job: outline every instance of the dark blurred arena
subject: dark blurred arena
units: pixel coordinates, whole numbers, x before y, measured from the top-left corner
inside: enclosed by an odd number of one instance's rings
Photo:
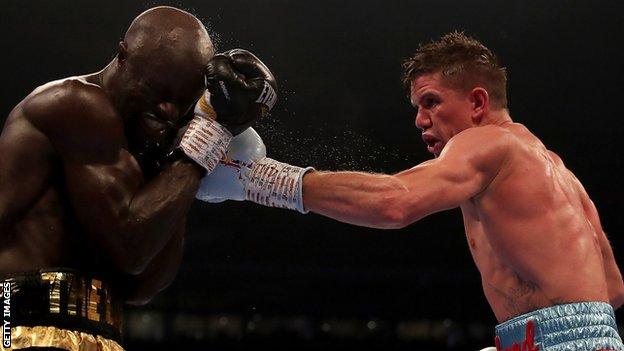
[[[112,58],[128,24],[140,12],[155,5],[172,5],[192,12],[206,24],[219,52],[238,47],[251,50],[271,68],[279,83],[279,100],[270,117],[260,121],[255,127],[266,143],[269,156],[288,163],[328,170],[360,170],[393,174],[430,158],[414,125],[414,112],[401,86],[402,63],[419,45],[455,29],[467,32],[495,51],[508,71],[510,112],[515,121],[525,124],[551,149],[557,152],[583,183],[596,204],[620,267],[624,264],[622,206],[624,165],[621,140],[624,130],[618,103],[624,94],[622,37],[623,9],[618,2],[437,1],[345,1],[245,0],[211,1],[4,1],[0,13],[2,35],[2,121],[19,101],[34,88],[50,80],[97,71]],[[184,262],[175,283],[146,306],[126,309],[124,345],[130,350],[244,350],[260,348],[287,348],[303,350],[474,350],[493,345],[493,326],[497,323],[482,293],[480,277],[469,254],[459,209],[433,215],[402,230],[377,230],[347,225],[313,214],[306,215],[239,202],[212,204],[196,202],[189,216]],[[616,312],[623,333],[624,312]]]

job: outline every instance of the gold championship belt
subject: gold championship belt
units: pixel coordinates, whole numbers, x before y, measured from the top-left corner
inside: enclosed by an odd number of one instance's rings
[[[87,277],[76,270],[64,269],[41,269],[43,270],[7,274],[2,279],[3,338],[0,350],[17,350],[30,347],[52,347],[72,351],[124,351],[120,345],[122,317],[122,302],[114,299],[109,285],[100,280]]]

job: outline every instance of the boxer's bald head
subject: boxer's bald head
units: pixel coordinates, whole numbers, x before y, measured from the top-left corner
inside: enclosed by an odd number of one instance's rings
[[[198,65],[203,67],[214,54],[214,49],[209,36],[204,26],[196,17],[189,13],[172,7],[161,6],[150,9],[137,16],[131,24],[124,37],[125,50],[128,56],[144,57],[153,62],[154,56],[161,56],[170,63],[183,61],[188,65]]]
[[[203,92],[205,67],[214,54],[214,47],[204,25],[192,14],[175,8],[162,6],[149,9],[135,18],[126,32],[123,40],[119,43],[117,55],[111,64],[105,69],[103,85],[125,122],[129,141],[133,149],[138,153],[149,153],[158,148],[164,148],[177,127],[181,125],[181,119]]]

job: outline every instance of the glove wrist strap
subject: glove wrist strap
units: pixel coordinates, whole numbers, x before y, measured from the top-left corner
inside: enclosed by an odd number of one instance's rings
[[[226,128],[210,118],[196,117],[191,122],[180,143],[180,147],[185,154],[190,158],[206,169],[208,175],[212,172],[221,158],[225,156],[227,148],[233,136]]]
[[[263,88],[259,96],[255,102],[263,104],[267,106],[269,111],[270,110],[271,110],[275,104],[277,99],[277,94],[271,85],[265,80],[263,82]]]
[[[266,206],[284,208],[296,210],[302,213],[307,213],[303,205],[302,187],[304,174],[309,171],[313,171],[313,167],[302,168],[284,163],[268,158],[264,158],[253,166],[245,186],[246,199]]]

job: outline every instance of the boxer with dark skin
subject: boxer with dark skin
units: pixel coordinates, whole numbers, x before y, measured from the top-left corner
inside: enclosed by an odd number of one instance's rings
[[[9,298],[14,307],[9,328],[14,344],[1,343],[0,350],[39,347],[71,350],[76,349],[120,350],[122,303],[144,304],[173,281],[181,261],[187,212],[196,195],[200,179],[213,169],[233,136],[243,131],[257,118],[268,113],[276,98],[274,76],[259,59],[246,50],[235,49],[216,55],[210,38],[203,24],[190,13],[171,7],[156,7],[141,14],[133,21],[119,45],[116,57],[100,72],[53,81],[35,89],[10,112],[0,136],[0,269],[4,299]],[[211,118],[194,115],[194,108],[200,97]]]
[[[146,11],[135,19],[119,46],[117,56],[99,73],[68,78],[46,84],[36,89],[14,108],[7,118],[0,140],[0,218],[0,272],[7,273],[29,271],[49,267],[68,267],[108,281],[121,291],[126,302],[144,304],[173,280],[181,260],[186,214],[193,200],[203,170],[193,162],[183,159],[164,165],[159,172],[154,171],[157,159],[171,144],[178,129],[184,125],[184,119],[204,90],[204,69],[215,52],[203,24],[190,14],[170,7],[160,7]]]

